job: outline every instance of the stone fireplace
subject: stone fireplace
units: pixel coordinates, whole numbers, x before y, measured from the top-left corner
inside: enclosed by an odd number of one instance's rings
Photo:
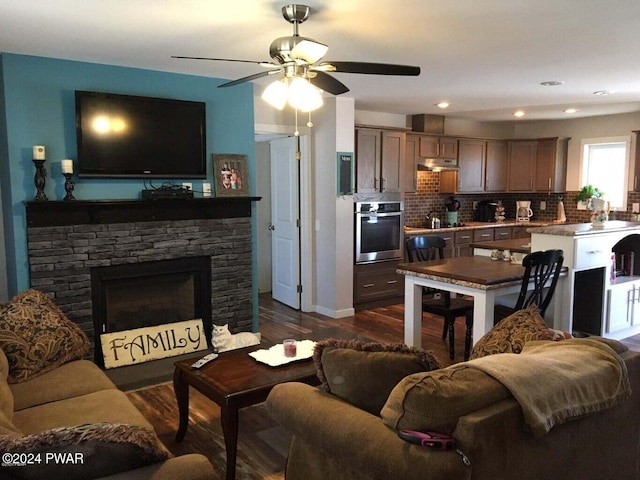
[[[69,201],[27,202],[27,234],[30,280],[31,286],[48,294],[67,316],[84,330],[92,341],[91,355],[100,360],[99,342],[93,341],[95,335],[112,328],[124,329],[146,326],[134,324],[158,316],[158,310],[164,310],[167,317],[201,315],[209,341],[211,324],[228,324],[233,332],[253,330],[252,248],[251,235],[251,201],[260,200],[254,197],[233,197],[220,199],[89,201]],[[162,305],[158,298],[169,296],[183,299]],[[106,296],[120,300],[109,307]],[[100,283],[107,284],[107,291],[100,291]],[[114,325],[114,313],[121,325]],[[119,277],[119,287],[112,281]]]

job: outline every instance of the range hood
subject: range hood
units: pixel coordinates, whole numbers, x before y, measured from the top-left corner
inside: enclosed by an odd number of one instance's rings
[[[458,170],[459,168],[457,163],[457,159],[453,158],[417,158],[417,169],[423,171],[433,171],[454,170]]]

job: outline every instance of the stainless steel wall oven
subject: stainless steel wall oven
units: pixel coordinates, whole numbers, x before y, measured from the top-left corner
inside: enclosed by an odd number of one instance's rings
[[[364,263],[403,258],[403,201],[382,201],[380,202],[357,202],[355,212],[355,263]]]

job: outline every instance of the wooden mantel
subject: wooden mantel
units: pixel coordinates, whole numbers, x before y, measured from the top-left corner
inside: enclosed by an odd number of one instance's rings
[[[259,201],[262,197],[217,197],[213,198],[168,199],[94,200],[48,201],[26,201],[27,227],[41,227],[92,224],[101,224],[143,221],[179,220],[188,219],[209,219],[251,217],[251,202]]]

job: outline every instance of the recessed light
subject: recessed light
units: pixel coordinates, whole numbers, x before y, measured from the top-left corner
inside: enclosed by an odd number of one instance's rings
[[[594,95],[601,96],[606,96],[612,94],[613,92],[609,90],[599,90],[601,91],[597,91],[593,92]]]
[[[564,84],[564,82],[562,81],[543,81],[545,82],[541,82],[540,85],[545,86],[559,86]]]
[[[434,105],[442,109],[445,109],[449,107],[450,105],[450,103],[444,101],[436,104]]]
[[[513,116],[514,116],[519,118],[524,116],[525,114],[525,112],[521,110],[519,110],[515,112],[514,111]]]
[[[564,113],[571,114],[575,113],[579,111],[579,109],[575,108],[568,108],[564,110],[563,109]]]

